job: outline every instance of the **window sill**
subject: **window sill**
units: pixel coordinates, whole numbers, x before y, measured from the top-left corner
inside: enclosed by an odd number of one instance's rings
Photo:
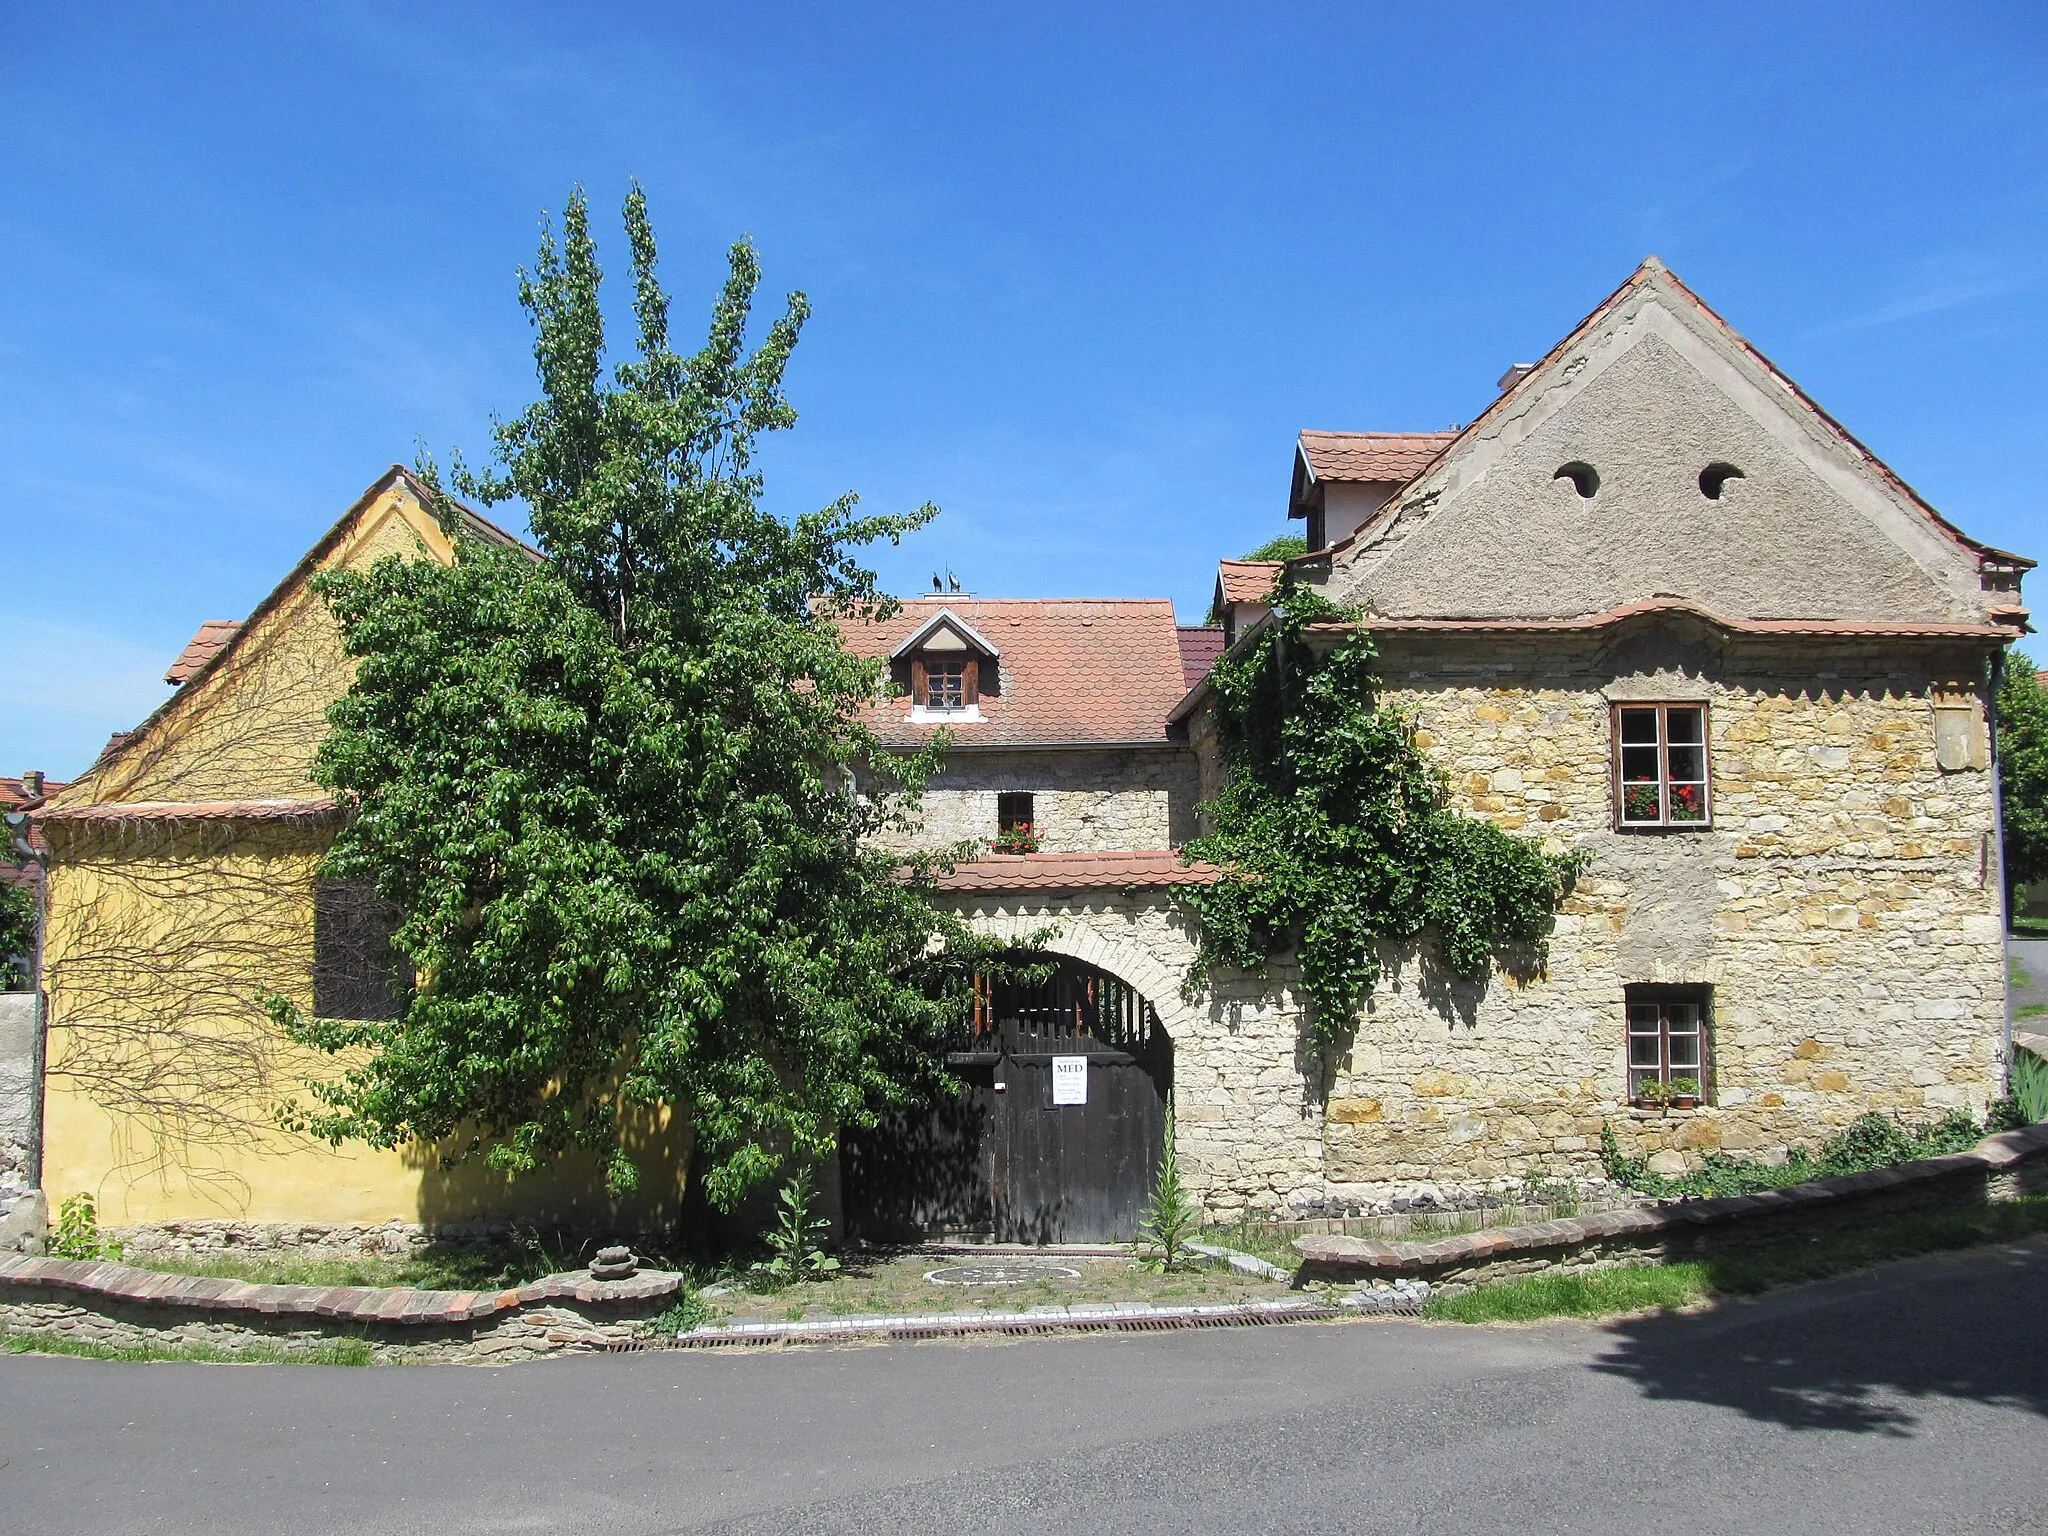
[[[907,723],[922,724],[949,724],[982,722],[984,718],[977,704],[958,710],[931,709],[925,706],[914,706],[906,719]]]
[[[1614,830],[1626,834],[1683,834],[1709,832],[1715,830],[1711,821],[1661,824],[1617,823]]]
[[[1689,1107],[1674,1105],[1646,1106],[1630,1101],[1623,1106],[1632,1119],[1647,1121],[1677,1117],[1693,1117],[1711,1110],[1715,1107],[1705,1102]]]

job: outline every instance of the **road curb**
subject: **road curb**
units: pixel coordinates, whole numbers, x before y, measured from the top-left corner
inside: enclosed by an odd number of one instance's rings
[[[1144,1303],[1041,1307],[1014,1313],[977,1312],[933,1315],[865,1316],[823,1320],[709,1324],[673,1337],[624,1340],[598,1346],[611,1353],[666,1349],[703,1349],[839,1342],[854,1339],[916,1340],[990,1334],[1020,1336],[1085,1332],[1149,1332],[1193,1328],[1247,1326],[1329,1320],[1356,1315],[1344,1307],[1316,1301],[1284,1300],[1167,1308]]]

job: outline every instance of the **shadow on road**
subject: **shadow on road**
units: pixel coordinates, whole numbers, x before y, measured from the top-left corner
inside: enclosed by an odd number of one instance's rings
[[[1912,1401],[1945,1398],[2012,1407],[2048,1417],[2048,1243],[1893,1266],[1821,1286],[1724,1305],[1704,1314],[1649,1317],[1609,1325],[1618,1342],[1591,1367],[1631,1381],[1646,1397],[1717,1405],[1793,1429],[1909,1436],[1919,1420]]]

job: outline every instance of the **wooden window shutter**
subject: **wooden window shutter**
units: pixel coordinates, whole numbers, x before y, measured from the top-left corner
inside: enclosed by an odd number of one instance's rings
[[[928,689],[925,665],[921,658],[913,658],[911,665],[912,689],[912,702],[915,707],[925,707],[928,703]]]
[[[964,706],[970,707],[976,704],[978,697],[978,673],[979,663],[977,659],[971,658],[965,662],[963,677],[963,686],[962,701]]]

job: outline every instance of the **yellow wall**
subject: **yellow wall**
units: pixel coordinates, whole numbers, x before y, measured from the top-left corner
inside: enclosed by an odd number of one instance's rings
[[[511,1184],[475,1164],[444,1171],[434,1149],[336,1148],[277,1126],[276,1107],[305,1095],[306,1080],[336,1076],[344,1063],[287,1043],[263,1010],[273,994],[310,1007],[313,880],[329,831],[316,825],[214,821],[49,824],[52,846],[44,977],[50,1000],[43,1185],[53,1202],[89,1190],[107,1226],[212,1219],[304,1224],[457,1223],[496,1219],[630,1227],[675,1216],[686,1156],[678,1127],[649,1127],[642,1191],[627,1208],[613,1206],[588,1162]],[[328,704],[346,688],[351,672],[324,602],[300,583],[286,587],[222,663],[157,714],[123,751],[67,790],[57,805],[322,798],[307,776]],[[360,509],[320,563],[359,566],[391,552],[447,559],[448,543],[401,479]]]

